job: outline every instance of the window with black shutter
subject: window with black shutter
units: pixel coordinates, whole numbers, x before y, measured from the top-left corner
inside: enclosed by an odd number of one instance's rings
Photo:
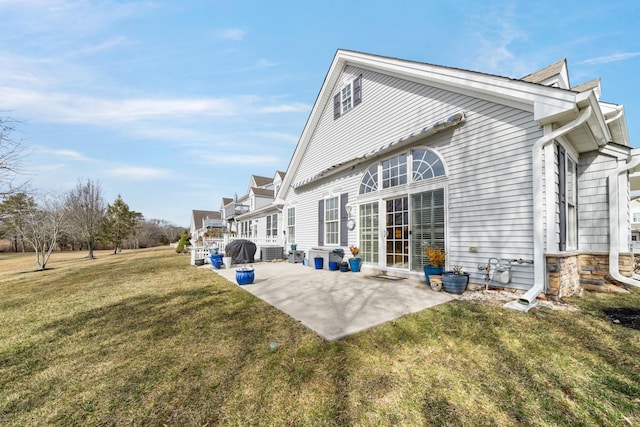
[[[566,251],[567,235],[567,211],[566,188],[566,151],[561,145],[557,145],[558,180],[558,192],[559,214],[559,251]]]
[[[333,104],[334,120],[338,118],[346,112],[358,105],[362,102],[362,74],[355,79],[342,87],[338,93],[334,95]]]

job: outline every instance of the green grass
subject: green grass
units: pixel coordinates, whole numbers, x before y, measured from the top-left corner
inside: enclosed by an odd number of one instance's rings
[[[87,260],[77,253],[56,253],[49,262],[50,271],[34,272],[33,254],[0,258],[0,425],[469,425],[640,426],[640,331],[611,323],[601,311],[609,307],[640,308],[640,291],[627,295],[591,294],[570,301],[578,311],[536,310],[526,314],[495,306],[459,301],[417,313],[330,344],[286,315],[206,269],[189,266],[189,258],[165,248],[127,252],[115,255],[100,251],[98,260]]]

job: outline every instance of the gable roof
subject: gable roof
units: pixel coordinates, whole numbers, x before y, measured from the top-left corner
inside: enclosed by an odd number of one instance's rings
[[[258,187],[262,187],[270,184],[273,182],[273,178],[254,175],[252,175],[252,181],[255,185],[254,186]]]
[[[250,191],[255,195],[260,196],[265,196],[273,198],[274,194],[274,190],[272,189],[265,189],[256,187],[252,187]]]
[[[583,83],[582,83],[571,88],[571,90],[578,92],[583,92],[591,89],[598,88],[599,88],[601,83],[601,79],[599,77]]]
[[[192,217],[193,223],[197,228],[202,227],[204,220],[208,218],[211,219],[221,219],[221,213],[218,211],[196,210],[192,210]]]
[[[295,175],[325,108],[333,99],[334,92],[345,67],[350,66],[417,83],[432,86],[482,99],[514,106],[533,112],[535,120],[541,125],[554,122],[559,118],[574,115],[576,110],[576,92],[560,87],[551,87],[527,81],[473,71],[387,57],[340,49],[336,53],[322,85],[289,164],[281,190],[278,196],[283,199],[291,187]],[[277,199],[276,203],[283,202]]]
[[[521,78],[522,81],[545,85],[552,85],[555,83],[561,88],[567,89],[570,87],[568,75],[567,59],[562,59],[539,70],[529,74]]]

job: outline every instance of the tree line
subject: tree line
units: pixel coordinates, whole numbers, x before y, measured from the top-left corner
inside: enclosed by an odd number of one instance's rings
[[[53,250],[88,250],[88,258],[94,258],[93,250],[97,248],[112,248],[116,254],[123,248],[138,248],[165,245],[178,240],[183,229],[163,220],[145,219],[141,213],[132,211],[119,194],[112,204],[105,203],[100,184],[91,180],[84,182],[79,180],[75,188],[63,195],[41,194],[26,191],[27,185],[18,181],[25,152],[23,144],[14,137],[18,123],[10,118],[0,116],[0,239],[8,239],[12,251],[35,251],[38,267],[43,270]]]
[[[35,251],[38,268],[44,269],[53,250],[87,250],[89,259],[94,258],[94,249],[111,248],[115,254],[125,248],[133,249],[165,245],[178,240],[183,229],[163,220],[147,219],[140,213],[130,209],[120,195],[110,204],[105,202],[100,184],[91,180],[84,182],[79,181],[75,187],[65,194],[57,196],[49,194],[29,194],[23,191],[5,196],[0,204],[0,237],[9,241],[11,251]]]

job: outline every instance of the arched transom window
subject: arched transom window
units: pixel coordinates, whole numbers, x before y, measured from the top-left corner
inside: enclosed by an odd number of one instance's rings
[[[440,158],[432,151],[428,150],[415,150],[412,152],[413,162],[412,166],[413,168],[413,181],[419,181],[445,175],[444,165]]]
[[[364,194],[378,191],[379,188],[389,188],[406,184],[410,182],[417,182],[435,178],[446,175],[444,165],[441,159],[435,152],[425,149],[417,149],[382,161],[374,164],[367,170],[363,176],[360,186],[359,194]],[[409,171],[409,163],[412,167]]]
[[[378,189],[378,164],[376,163],[369,168],[365,174],[361,182],[360,189],[360,194],[364,194],[377,191]]]

